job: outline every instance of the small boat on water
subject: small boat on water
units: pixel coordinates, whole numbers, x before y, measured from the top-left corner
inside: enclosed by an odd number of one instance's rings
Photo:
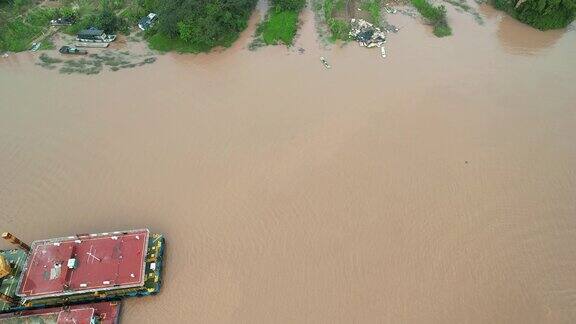
[[[324,66],[328,69],[332,68],[331,67],[331,65],[330,65],[325,57],[320,57],[320,59]]]
[[[102,30],[92,28],[80,31],[77,35],[77,41],[81,42],[94,43],[109,43],[115,40],[117,36],[115,35],[108,35]]]
[[[384,46],[382,46],[381,48],[380,46],[381,54],[382,58],[386,58],[386,55],[387,57],[386,51]]]
[[[62,54],[66,54],[85,55],[89,53],[85,50],[79,49],[75,47],[69,46],[62,46],[59,50],[60,53]]]

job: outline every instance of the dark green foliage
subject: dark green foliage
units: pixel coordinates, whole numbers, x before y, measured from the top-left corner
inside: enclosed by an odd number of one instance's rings
[[[446,9],[443,5],[438,6],[434,6],[425,0],[411,0],[412,5],[418,10],[421,15],[431,23],[434,29],[433,32],[438,37],[443,37],[451,35],[452,31],[447,22],[446,15]]]
[[[305,4],[305,0],[271,0],[271,3],[274,10],[279,11],[293,11],[298,12],[303,8]]]
[[[506,12],[520,21],[538,29],[543,30],[563,28],[569,25],[576,17],[576,0],[528,0],[517,6],[517,0],[492,0],[493,7]]]
[[[186,48],[196,52],[209,50],[217,46],[230,46],[237,38],[240,32],[245,29],[251,12],[256,4],[256,0],[164,0],[159,5],[158,11],[160,18],[157,25],[158,31],[163,36],[157,36],[151,44],[159,44],[166,45],[166,41],[171,39],[177,42],[183,42],[187,44]]]
[[[517,9],[517,18],[521,21],[534,27],[542,30],[564,28],[574,20],[576,15],[576,0],[528,0],[521,4]]]
[[[125,31],[128,27],[126,22],[123,18],[116,15],[111,5],[104,5],[100,12],[96,15],[91,17],[93,17],[92,25],[103,30],[107,33],[113,33],[117,31]]]

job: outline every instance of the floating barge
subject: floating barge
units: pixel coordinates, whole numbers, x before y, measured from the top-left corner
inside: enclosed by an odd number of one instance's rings
[[[0,298],[5,302],[0,311],[3,312],[60,305],[111,300],[135,296],[144,296],[157,293],[161,285],[162,258],[164,247],[164,237],[159,234],[150,234],[147,229],[95,234],[79,234],[68,237],[34,241],[30,247],[24,248],[17,250],[1,251],[11,267],[9,274],[3,278],[0,287]]]
[[[12,313],[0,314],[0,324],[23,323],[83,324],[117,324],[120,312],[120,302],[102,302],[96,303],[77,305],[30,310],[26,310]]]

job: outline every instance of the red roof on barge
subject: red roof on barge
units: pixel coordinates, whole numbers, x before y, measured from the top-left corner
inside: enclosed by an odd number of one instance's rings
[[[143,286],[145,278],[145,261],[148,245],[149,232],[145,229],[130,231],[95,234],[80,234],[70,237],[36,241],[32,243],[30,255],[22,273],[18,289],[17,295],[27,300],[70,295],[100,291]]]
[[[93,319],[97,317],[100,324],[117,324],[121,305],[117,302],[102,302],[97,303],[42,309],[19,311],[21,312],[0,315],[0,323],[5,320],[9,323],[18,322],[13,320],[20,320],[24,323],[29,323],[25,320],[29,320],[30,323],[40,322],[63,324],[88,324],[93,323]]]

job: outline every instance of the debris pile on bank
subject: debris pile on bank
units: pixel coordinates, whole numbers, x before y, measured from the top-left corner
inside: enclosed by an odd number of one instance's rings
[[[351,29],[349,33],[350,37],[358,42],[361,46],[369,48],[376,47],[382,47],[386,41],[386,34],[382,30],[370,23],[362,19],[351,19]]]

